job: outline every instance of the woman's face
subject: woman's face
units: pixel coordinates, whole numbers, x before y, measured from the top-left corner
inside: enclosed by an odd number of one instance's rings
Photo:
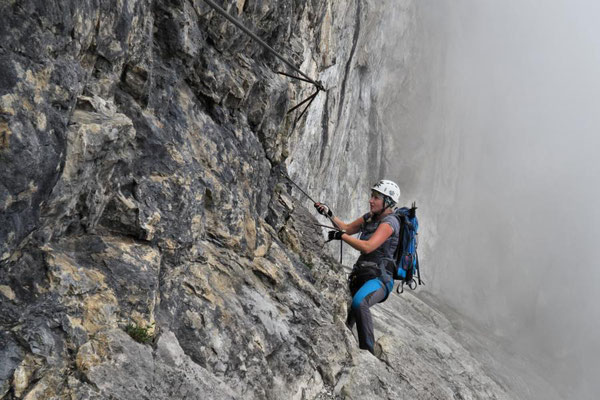
[[[383,195],[380,193],[372,190],[371,195],[369,202],[370,210],[373,213],[377,213],[382,211],[384,206],[384,204]]]

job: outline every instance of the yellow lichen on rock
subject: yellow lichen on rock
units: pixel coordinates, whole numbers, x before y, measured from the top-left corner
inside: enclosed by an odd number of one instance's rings
[[[253,269],[266,277],[276,284],[280,282],[282,278],[281,272],[276,265],[266,259],[261,257],[254,259],[252,265]]]
[[[119,308],[117,299],[116,298],[112,291],[106,291],[90,296],[86,297],[83,303],[83,326],[88,333],[93,334],[101,330],[111,327],[117,327],[117,321],[116,314]]]
[[[36,186],[34,182],[30,182],[28,186],[28,188],[17,194],[16,199],[16,201],[23,201],[30,198],[33,194],[37,193],[38,189],[37,184]]]
[[[320,32],[319,45],[319,50],[321,54],[322,58],[322,65],[328,66],[332,64],[333,54],[330,50],[330,44],[332,41],[332,24],[331,7],[330,3],[327,3],[326,7],[326,12],[323,18]]]
[[[249,213],[246,213],[244,221],[244,227],[246,243],[250,252],[254,253],[256,247],[257,239],[257,234],[256,223],[254,219]]]
[[[301,251],[301,242],[298,236],[298,233],[293,228],[286,225],[281,229],[280,233],[280,237],[283,242],[296,253],[299,254]]]
[[[94,269],[85,268],[77,265],[75,261],[63,253],[53,252],[50,248],[47,254],[47,261],[49,268],[48,277],[51,290],[55,290],[62,295],[69,295],[85,293],[95,290],[107,290],[107,286],[105,282],[105,276],[100,272]]]
[[[161,183],[161,184],[170,179],[170,177],[168,176],[153,174],[151,175],[149,175],[148,178],[153,182],[157,183]]]
[[[20,100],[17,100],[17,96],[13,94],[6,94],[0,97],[0,113],[13,116],[15,115],[15,111],[13,107],[14,103],[15,102]]]
[[[157,269],[161,259],[161,253],[156,249],[147,245],[142,245],[128,238],[105,236],[102,240],[108,246],[103,253],[104,259],[108,258],[121,259],[129,264],[137,266],[142,270],[147,270],[149,266],[153,269]],[[159,215],[157,218],[160,219]]]
[[[16,297],[14,291],[8,286],[4,285],[0,285],[0,294],[9,299],[14,301]]]
[[[47,130],[46,129],[46,125],[47,121],[46,119],[46,115],[42,113],[36,113],[35,116],[35,124],[38,130],[43,131]]]
[[[215,306],[221,307],[223,306],[223,302],[222,298],[216,295],[216,293],[226,293],[231,291],[229,282],[214,276],[219,274],[211,273],[208,266],[200,264],[192,264],[189,269],[191,275],[189,280],[186,284],[193,294],[206,300]],[[224,292],[219,291],[224,290]]]
[[[94,339],[87,342],[80,346],[77,353],[75,361],[77,368],[84,373],[86,373],[95,366],[100,364],[106,360],[110,352],[108,348],[107,338],[103,334],[99,334]]]
[[[149,336],[154,336],[156,332],[156,322],[152,311],[149,315],[145,315],[135,310],[131,313],[130,318],[136,326],[140,327],[144,327],[146,331]],[[136,299],[132,299],[132,303],[136,301]]]
[[[153,239],[156,232],[156,225],[160,222],[161,218],[161,216],[159,212],[153,212],[152,215],[141,224],[142,228],[145,230],[146,234],[145,240],[151,240]]]
[[[170,155],[172,159],[176,162],[181,165],[185,164],[185,160],[183,156],[179,150],[171,145],[167,146],[165,146]]]
[[[32,354],[27,354],[23,360],[13,373],[13,386],[15,397],[20,398],[31,383],[31,379],[36,370],[41,366],[41,361],[37,357]]]
[[[8,149],[10,145],[10,136],[11,138],[12,133],[7,123],[3,121],[0,121],[0,150],[4,149]]]
[[[42,400],[62,398],[60,397],[58,392],[60,385],[64,379],[61,372],[54,371],[50,373],[43,376],[27,394],[22,400]]]
[[[246,1],[247,0],[237,0],[237,14],[240,15],[242,14]]]
[[[94,347],[91,342],[87,342],[79,347],[76,357],[76,364],[78,369],[84,373],[90,370],[94,366],[99,364],[103,361],[96,353]]]

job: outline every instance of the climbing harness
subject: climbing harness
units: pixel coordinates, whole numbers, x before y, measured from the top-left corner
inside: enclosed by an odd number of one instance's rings
[[[301,77],[289,74],[279,71],[277,73],[288,77],[313,84],[317,90],[314,93],[287,111],[288,114],[299,108],[299,107],[308,102],[300,114],[294,121],[294,126],[302,117],[320,91],[326,91],[321,81],[316,81],[312,79],[261,39],[225,10],[211,0],[202,0],[217,12],[266,49],[290,68],[302,76]]]
[[[314,203],[317,203],[307,193],[288,176],[281,171],[280,172],[281,176],[288,180],[291,183],[305,196]],[[318,224],[313,224],[315,225],[338,231],[344,231],[334,222],[333,217],[326,216],[334,226],[330,226]],[[344,241],[340,240],[340,264],[342,263],[343,249],[343,242]]]

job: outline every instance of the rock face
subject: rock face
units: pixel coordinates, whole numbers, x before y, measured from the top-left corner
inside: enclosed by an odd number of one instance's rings
[[[347,310],[343,267],[326,254],[314,216],[293,195],[282,174],[287,170],[310,190],[326,180],[342,179],[335,192],[314,191],[337,202],[344,213],[350,213],[364,186],[381,175],[385,143],[376,108],[386,98],[378,94],[386,41],[377,36],[376,25],[392,2],[225,1],[224,6],[275,48],[330,89],[318,95],[307,114],[297,123],[285,111],[314,89],[274,73],[281,63],[200,0],[146,1],[142,0],[48,1],[4,1],[0,7],[0,346],[0,398],[154,399],[175,398],[245,399],[382,398],[506,398],[505,392],[460,345],[443,336],[448,323],[413,297],[389,305],[412,311],[411,318],[388,315],[402,330],[387,332],[379,341],[379,358],[358,351],[356,342],[343,323]],[[405,1],[398,10],[410,27],[411,2]]]
[[[294,151],[287,160],[291,175],[314,195],[327,200],[335,207],[336,214],[346,218],[356,217],[365,212],[371,185],[381,179],[396,176],[387,170],[392,149],[392,137],[399,127],[386,125],[386,113],[391,103],[401,97],[396,88],[405,89],[411,71],[409,64],[415,50],[415,8],[412,0],[398,1],[354,1],[348,10],[334,10],[334,16],[350,14],[354,17],[343,20],[337,19],[337,24],[347,24],[333,31],[344,31],[338,42],[344,43],[344,37],[352,37],[352,42],[339,51],[337,63],[326,69],[320,76],[326,87],[332,88],[326,96],[319,96],[307,116],[305,130],[296,130],[290,141]]]

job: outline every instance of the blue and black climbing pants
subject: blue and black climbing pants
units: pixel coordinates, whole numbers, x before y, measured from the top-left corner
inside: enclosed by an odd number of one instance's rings
[[[368,350],[373,354],[374,344],[374,338],[373,323],[370,308],[373,305],[386,300],[388,295],[393,289],[393,280],[390,274],[375,263],[363,263],[365,264],[355,266],[349,279],[350,289],[352,296],[352,300],[348,315],[348,324],[350,328],[356,322],[360,348]],[[362,276],[362,282],[358,279]]]

